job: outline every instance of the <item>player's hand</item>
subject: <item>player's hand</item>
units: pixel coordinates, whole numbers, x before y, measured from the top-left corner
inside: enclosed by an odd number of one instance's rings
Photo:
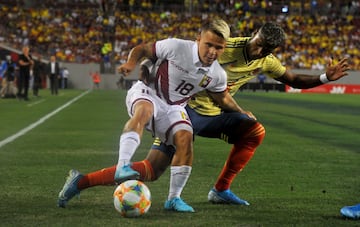
[[[345,58],[341,60],[337,63],[338,64],[332,65],[332,59],[329,59],[329,60],[326,71],[326,75],[329,81],[334,81],[339,79],[349,74],[346,72],[350,69],[347,58]]]
[[[118,67],[117,70],[118,72],[126,77],[127,76],[132,72],[136,65],[137,64],[133,64],[131,63],[127,62],[123,64]]]

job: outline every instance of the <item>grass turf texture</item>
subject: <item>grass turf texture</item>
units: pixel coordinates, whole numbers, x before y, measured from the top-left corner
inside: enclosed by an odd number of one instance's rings
[[[273,93],[238,93],[235,97],[244,108],[253,112],[266,128],[267,134],[263,143],[245,169],[238,175],[231,188],[236,194],[250,202],[250,206],[215,205],[207,202],[207,193],[214,183],[229,152],[230,146],[221,140],[196,137],[194,148],[195,154],[192,174],[182,194],[182,198],[195,208],[196,213],[186,214],[163,211],[163,204],[168,193],[169,171],[156,182],[146,182],[152,194],[152,206],[147,214],[141,218],[131,219],[122,218],[114,209],[112,195],[115,186],[99,186],[82,191],[80,199],[75,198],[70,201],[66,209],[56,207],[58,193],[62,187],[69,169],[75,168],[84,173],[110,166],[116,163],[118,155],[118,140],[124,124],[128,118],[124,102],[126,92],[122,90],[114,91],[99,90],[91,92],[26,134],[0,148],[0,226],[187,226],[359,226],[359,221],[346,220],[340,216],[339,210],[342,206],[359,203],[360,185],[360,156],[359,152],[360,112],[359,96],[353,95],[297,94]],[[46,91],[41,91],[42,98],[32,98],[30,102],[7,99],[0,100],[1,131],[0,136],[1,141],[38,120],[83,92],[78,90],[61,90],[59,96],[49,96]],[[141,160],[145,157],[152,141],[151,134],[145,131],[142,143],[133,160]]]

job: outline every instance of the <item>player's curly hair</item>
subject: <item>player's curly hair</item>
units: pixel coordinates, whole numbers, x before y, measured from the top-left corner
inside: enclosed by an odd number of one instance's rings
[[[264,44],[270,49],[274,49],[285,44],[286,35],[283,29],[277,24],[273,22],[265,22],[267,23],[263,24],[258,33],[259,33],[260,37],[264,40]]]
[[[202,32],[209,31],[210,31],[225,39],[226,41],[230,36],[230,28],[229,26],[224,20],[220,19],[217,18],[210,21],[209,21],[202,26],[201,30]]]

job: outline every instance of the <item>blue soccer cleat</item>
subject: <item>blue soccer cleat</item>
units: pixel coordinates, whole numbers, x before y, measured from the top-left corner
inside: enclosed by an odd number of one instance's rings
[[[115,173],[114,180],[116,182],[119,184],[128,180],[135,180],[139,179],[140,175],[140,173],[134,170],[129,166],[131,165],[126,165],[121,168],[117,168]]]
[[[164,205],[165,210],[171,211],[184,212],[195,212],[193,208],[184,202],[181,198],[177,197],[174,198],[170,200],[167,200]]]
[[[219,192],[214,188],[210,190],[210,191],[208,194],[208,201],[209,201],[216,204],[229,204],[246,205],[250,205],[247,201],[243,200],[238,197],[229,189]]]
[[[76,170],[71,170],[69,171],[69,175],[67,178],[62,190],[60,192],[58,196],[58,206],[61,207],[65,208],[67,202],[76,195],[80,195],[80,191],[77,186],[78,181],[84,176],[78,171]]]
[[[360,204],[356,204],[358,205],[350,206],[346,206],[342,208],[341,207],[340,213],[345,217],[353,219],[360,219]]]

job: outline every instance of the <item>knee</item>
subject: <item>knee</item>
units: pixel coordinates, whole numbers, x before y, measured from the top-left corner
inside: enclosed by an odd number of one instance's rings
[[[152,117],[154,112],[154,108],[152,103],[148,101],[139,101],[137,104],[136,102],[134,114],[132,118],[135,119],[140,122],[147,123],[151,117]]]
[[[261,123],[257,122],[256,122],[254,126],[253,126],[249,129],[247,134],[245,135],[245,139],[246,139],[252,142],[255,146],[259,146],[262,142],[265,136],[265,129],[263,125]]]
[[[175,153],[171,164],[177,166],[185,165],[190,166],[192,165],[193,157],[193,140],[192,142],[193,135],[191,132],[187,131],[186,130],[184,134],[180,131],[176,133],[175,137],[175,141],[176,151]]]

